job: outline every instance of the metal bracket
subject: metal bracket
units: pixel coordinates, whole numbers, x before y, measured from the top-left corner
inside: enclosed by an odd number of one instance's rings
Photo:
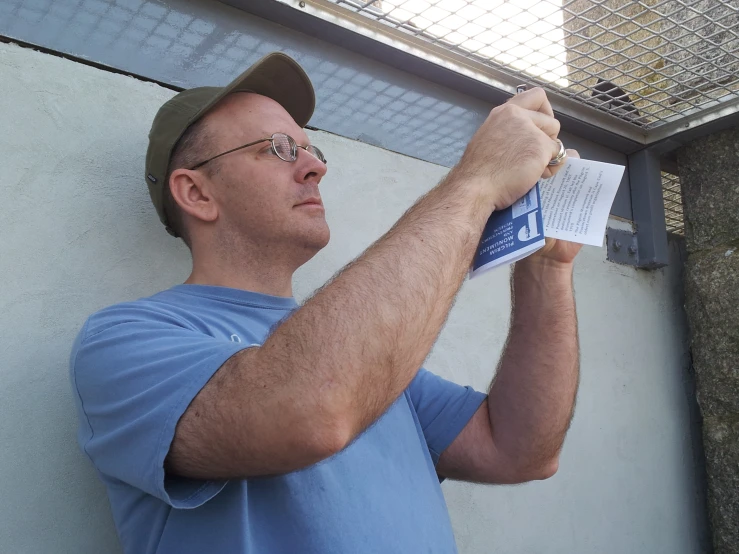
[[[628,156],[628,165],[633,221],[633,230],[607,228],[606,235],[607,259],[613,262],[645,269],[656,269],[668,264],[668,249],[659,154],[655,150],[645,149]]]
[[[640,267],[638,241],[636,233],[627,230],[615,229],[608,227],[606,232],[607,252],[607,259],[615,263]]]

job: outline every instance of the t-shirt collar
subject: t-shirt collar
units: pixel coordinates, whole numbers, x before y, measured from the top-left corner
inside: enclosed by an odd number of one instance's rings
[[[272,309],[290,310],[296,308],[298,305],[294,297],[285,297],[269,295],[246,290],[227,287],[209,285],[187,284],[180,284],[171,288],[171,291],[179,293],[210,298],[227,302]]]

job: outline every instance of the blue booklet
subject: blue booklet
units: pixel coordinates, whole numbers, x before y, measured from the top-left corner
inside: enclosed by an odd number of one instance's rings
[[[543,247],[545,243],[543,220],[539,182],[523,197],[506,209],[494,212],[486,223],[470,272],[470,278],[474,277],[485,271],[501,265],[510,264],[523,258]]]

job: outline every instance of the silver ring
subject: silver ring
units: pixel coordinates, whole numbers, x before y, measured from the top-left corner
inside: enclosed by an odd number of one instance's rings
[[[550,166],[556,166],[561,164],[566,157],[567,153],[564,145],[562,141],[558,139],[553,139],[559,143],[559,150],[555,157],[550,160],[548,164]]]

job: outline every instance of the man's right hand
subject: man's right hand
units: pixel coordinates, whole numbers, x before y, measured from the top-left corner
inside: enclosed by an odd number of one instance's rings
[[[476,192],[489,204],[490,212],[508,207],[530,190],[538,179],[552,177],[561,166],[548,166],[549,161],[556,156],[560,145],[555,141],[560,129],[560,123],[555,119],[551,106],[543,89],[535,88],[515,96],[503,105],[494,108],[470,141],[462,158],[452,172],[455,177],[476,188]]]

